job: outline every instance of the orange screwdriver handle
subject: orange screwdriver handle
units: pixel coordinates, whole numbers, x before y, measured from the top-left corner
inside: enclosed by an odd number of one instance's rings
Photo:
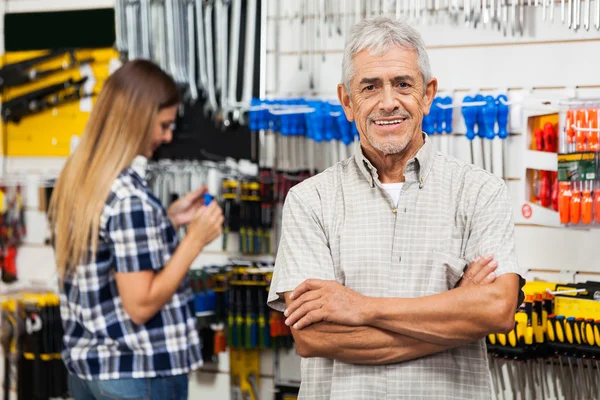
[[[592,197],[591,192],[587,187],[588,182],[586,182],[586,188],[582,192],[582,198],[581,203],[582,201],[581,210],[582,208],[581,220],[584,224],[588,224],[592,223],[593,217],[593,201]]]
[[[580,223],[581,217],[581,193],[576,182],[572,192],[570,207],[570,220],[571,224],[576,225]]]
[[[588,113],[588,126],[592,131],[588,132],[587,138],[588,144],[588,150],[596,152],[600,150],[599,140],[600,132],[598,132],[598,125],[599,127],[598,118],[598,110],[594,109],[590,109]]]
[[[559,182],[559,196],[558,200],[559,206],[559,212],[560,220],[561,224],[568,224],[570,221],[570,209],[571,197],[570,182]]]
[[[594,219],[596,223],[600,223],[600,189],[595,189],[593,195],[594,196],[593,201]]]
[[[552,208],[554,211],[558,211],[559,207],[559,201],[558,203],[559,193],[559,184],[557,178],[557,172],[552,172],[552,191],[551,198]]]
[[[578,110],[576,116],[576,128],[575,132],[576,152],[582,152],[587,150],[587,133],[583,131],[579,128],[585,128],[587,125],[587,118],[585,110]]]

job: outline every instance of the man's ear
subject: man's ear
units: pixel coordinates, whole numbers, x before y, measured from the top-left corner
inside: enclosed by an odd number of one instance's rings
[[[428,116],[433,101],[437,93],[438,83],[436,78],[432,78],[427,84],[424,92],[423,103],[423,114]]]
[[[339,101],[342,106],[347,119],[350,122],[354,121],[354,114],[352,109],[351,104],[350,96],[346,89],[345,85],[340,83],[337,87],[337,92]]]

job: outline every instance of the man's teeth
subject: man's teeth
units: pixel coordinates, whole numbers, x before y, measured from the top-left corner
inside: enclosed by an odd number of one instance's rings
[[[374,122],[378,125],[389,125],[402,123],[404,121],[401,119],[397,120],[389,121],[376,121]]]

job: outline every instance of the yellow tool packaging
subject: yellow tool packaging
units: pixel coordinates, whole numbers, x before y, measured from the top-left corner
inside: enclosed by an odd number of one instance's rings
[[[65,50],[14,52],[7,52],[2,58],[2,66],[0,70],[0,87],[2,91],[3,154],[9,156],[68,156],[83,131],[93,105],[94,98],[109,75],[111,67],[116,62],[118,55],[114,49],[70,49]]]

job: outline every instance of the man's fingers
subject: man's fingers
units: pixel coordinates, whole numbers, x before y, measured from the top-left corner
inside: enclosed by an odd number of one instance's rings
[[[316,279],[308,279],[303,282],[290,293],[290,299],[295,299],[300,297],[304,293],[310,290],[315,290],[320,288],[324,286],[327,281],[320,280]]]
[[[494,282],[496,278],[496,273],[494,272],[492,272],[479,283],[484,284],[489,284]]]
[[[483,282],[489,275],[491,273],[495,271],[499,263],[495,260],[493,260],[486,265],[475,275],[473,279],[474,279],[475,283],[483,283]]]
[[[285,321],[286,326],[294,326],[297,330],[296,323],[300,320],[304,318],[310,313],[321,308],[320,302],[316,301],[309,301],[311,302],[306,302],[301,305],[292,313],[290,313],[289,317]],[[315,321],[311,322],[314,323]]]
[[[479,257],[472,262],[467,268],[464,274],[470,277],[476,277],[486,265],[493,260],[493,255],[489,254],[484,256]]]
[[[311,325],[325,320],[325,313],[321,309],[317,309],[308,313],[302,318],[292,325],[295,330],[300,330],[307,327]]]
[[[317,291],[309,291],[304,293],[299,297],[292,301],[289,307],[284,311],[284,315],[287,317],[290,315],[304,303],[318,299],[320,296]]]

